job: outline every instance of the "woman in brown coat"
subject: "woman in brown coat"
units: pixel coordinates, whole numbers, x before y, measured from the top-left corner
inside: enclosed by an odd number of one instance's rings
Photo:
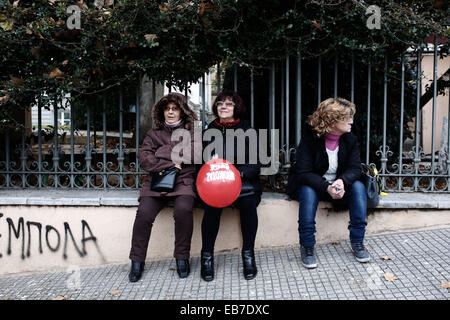
[[[194,164],[175,163],[171,156],[173,147],[179,142],[171,142],[171,136],[175,129],[186,129],[190,131],[193,138],[194,121],[198,119],[196,115],[189,107],[184,96],[178,93],[169,93],[158,101],[155,105],[152,112],[152,118],[154,122],[154,128],[149,130],[138,153],[138,157],[141,168],[149,172],[147,179],[140,192],[139,204],[133,228],[132,243],[129,257],[132,262],[129,277],[130,282],[136,282],[141,278],[153,223],[157,215],[167,204],[170,199],[174,201],[173,213],[175,222],[175,243],[174,256],[176,260],[177,271],[181,279],[188,276],[190,272],[189,262],[191,241],[193,229],[193,208],[195,196],[193,188],[196,168]],[[173,192],[158,192],[151,190],[151,174],[176,167],[180,170],[177,177]]]

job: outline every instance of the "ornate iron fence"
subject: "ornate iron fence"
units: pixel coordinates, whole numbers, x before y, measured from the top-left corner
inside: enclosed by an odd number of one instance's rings
[[[106,96],[103,97],[101,128],[92,127],[92,106],[86,106],[86,130],[75,129],[73,123],[75,107],[70,108],[70,129],[60,127],[58,120],[58,104],[55,100],[53,111],[53,127],[42,128],[42,107],[38,105],[38,117],[37,131],[28,135],[22,130],[19,143],[12,145],[11,132],[6,132],[0,140],[0,148],[3,154],[0,158],[0,188],[61,188],[92,189],[136,189],[141,187],[147,172],[141,170],[137,156],[141,134],[140,121],[140,102],[141,94],[139,85],[135,93],[134,112],[130,113],[129,104],[124,110],[123,89],[119,91],[118,132],[111,132],[107,130],[111,125],[106,118]],[[431,152],[425,154],[421,124],[423,100],[422,87],[423,77],[421,63],[424,52],[422,47],[401,57],[400,90],[400,108],[397,119],[399,128],[398,145],[389,145],[388,118],[388,61],[386,57],[383,74],[382,141],[375,152],[371,151],[374,145],[371,114],[375,111],[372,106],[373,68],[370,64],[358,72],[367,73],[366,93],[366,106],[358,106],[365,111],[365,131],[359,139],[365,142],[361,152],[363,160],[373,167],[377,166],[380,172],[382,189],[389,192],[407,192],[411,191],[432,192],[450,192],[450,160],[448,144],[450,133],[448,129],[449,108],[447,115],[443,120],[440,150],[435,149],[437,124],[436,115],[438,91],[438,46],[435,38],[433,52],[432,88],[426,92],[432,92]],[[292,63],[292,57],[287,56],[284,61],[272,63],[269,73],[267,115],[255,110],[255,75],[250,71],[249,87],[250,122],[254,127],[255,117],[266,120],[266,128],[280,130],[279,172],[273,176],[263,177],[266,189],[282,192],[286,189],[288,172],[295,155],[295,147],[300,143],[302,126],[306,118],[304,103],[305,97],[312,92],[305,92],[302,82],[302,57],[298,55]],[[405,63],[415,62],[416,80],[412,82],[416,89],[416,110],[412,129],[410,133],[414,138],[405,144],[405,83],[410,80],[405,78]],[[339,91],[339,57],[335,57],[333,69],[333,96],[345,96],[354,101],[355,97],[355,60],[353,55],[350,64],[350,90],[344,94]],[[206,104],[206,82],[204,76],[201,81],[200,102],[196,109],[203,124],[210,118],[210,109]],[[315,97],[317,105],[324,97],[323,78],[323,60],[319,57],[316,62],[317,76]],[[135,123],[129,132],[124,132],[124,114],[129,118],[131,113]],[[234,66],[232,87],[238,92],[238,67]],[[216,84],[218,92],[222,85],[220,64],[215,71],[217,75]],[[101,139],[97,140],[97,129],[101,129]],[[155,103],[156,97],[153,90],[151,105]],[[448,69],[441,77],[448,77]],[[280,76],[279,83],[276,79],[277,71]],[[187,89],[184,94],[189,98]]]

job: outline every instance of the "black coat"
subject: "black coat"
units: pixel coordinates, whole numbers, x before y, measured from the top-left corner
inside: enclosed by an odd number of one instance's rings
[[[301,141],[296,150],[295,177],[294,181],[296,191],[302,185],[306,185],[311,187],[318,193],[319,197],[323,197],[327,193],[327,189],[330,184],[323,176],[329,168],[329,161],[325,146],[325,137],[318,137],[314,130],[308,125],[303,132]],[[352,132],[341,135],[339,140],[338,165],[336,175],[336,179],[343,179],[345,191],[348,191],[353,182],[360,179],[362,169],[361,165],[359,144],[356,136]]]
[[[261,165],[259,159],[258,154],[256,154],[257,164],[250,164],[250,157],[249,153],[250,151],[249,140],[247,137],[245,140],[245,164],[237,164],[238,157],[237,146],[238,144],[236,136],[233,143],[234,147],[234,157],[232,163],[241,174],[242,172],[242,181],[248,181],[253,187],[260,198],[262,191],[262,187],[260,181],[260,173]],[[223,156],[220,158],[227,159],[226,140],[232,138],[231,136],[227,136],[226,129],[232,129],[234,130],[241,129],[245,132],[247,130],[251,128],[248,121],[241,119],[239,123],[235,126],[231,128],[226,128],[218,126],[213,120],[208,126],[206,130],[203,132],[203,136],[209,129],[214,128],[220,130],[222,134],[223,140]],[[215,138],[211,138],[211,140],[207,141],[203,141],[203,149],[213,142]],[[213,154],[210,155],[210,159]],[[258,150],[258,147],[255,148]]]

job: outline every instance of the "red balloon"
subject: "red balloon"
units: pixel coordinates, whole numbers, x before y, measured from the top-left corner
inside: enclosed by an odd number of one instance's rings
[[[223,208],[232,204],[238,197],[241,191],[242,184],[239,172],[233,164],[223,159],[212,159],[202,166],[198,174],[196,182],[197,190],[200,197],[204,202],[210,206],[218,208]]]

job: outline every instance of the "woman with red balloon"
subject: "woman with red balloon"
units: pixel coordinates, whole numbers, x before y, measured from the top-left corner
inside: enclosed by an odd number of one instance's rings
[[[174,208],[173,212],[175,223],[175,244],[174,255],[176,262],[177,272],[180,278],[186,278],[190,272],[189,260],[192,234],[193,230],[193,208],[196,195],[194,189],[196,166],[192,164],[186,164],[181,161],[175,164],[171,156],[175,142],[171,141],[172,133],[178,129],[189,130],[193,137],[194,122],[197,118],[196,114],[189,107],[183,94],[175,93],[170,93],[161,98],[155,105],[152,111],[152,118],[154,122],[154,127],[148,131],[138,154],[139,163],[142,168],[150,173],[140,192],[139,205],[133,227],[132,240],[132,245],[129,257],[132,263],[129,278],[130,282],[136,282],[141,278],[146,256],[152,227],[157,215],[167,204],[168,200],[174,200]],[[158,176],[167,171],[178,171],[174,176],[176,177],[170,190],[166,191],[156,188],[152,180],[157,180]]]
[[[260,166],[259,161],[250,161],[250,143],[248,137],[239,137],[239,133],[243,133],[251,128],[248,122],[243,119],[245,108],[243,101],[237,92],[223,91],[217,96],[212,109],[216,119],[209,124],[203,135],[203,144],[204,150],[210,144],[214,142],[212,138],[208,141],[208,130],[217,129],[222,133],[223,141],[223,155],[214,154],[214,150],[208,155],[210,159],[219,158],[230,160],[234,165],[229,165],[227,161],[221,161],[211,164],[216,166],[216,174],[213,169],[206,178],[211,180],[218,179],[225,181],[229,179],[235,179],[231,169],[238,169],[236,173],[242,182],[242,190],[240,183],[230,185],[239,188],[236,195],[238,199],[232,204],[239,209],[243,242],[242,253],[244,278],[248,280],[253,279],[257,273],[254,251],[255,240],[258,226],[257,207],[261,199],[262,188],[260,182]],[[203,198],[205,209],[201,227],[202,235],[201,266],[201,276],[204,281],[212,281],[214,277],[214,247],[219,228],[221,215],[224,205],[221,201],[220,194],[212,199]],[[234,191],[223,188],[221,192],[224,198]],[[231,154],[230,146],[234,146],[233,159],[227,158],[227,152]],[[246,140],[243,145],[236,142],[241,138]],[[252,156],[257,158],[257,154]]]

